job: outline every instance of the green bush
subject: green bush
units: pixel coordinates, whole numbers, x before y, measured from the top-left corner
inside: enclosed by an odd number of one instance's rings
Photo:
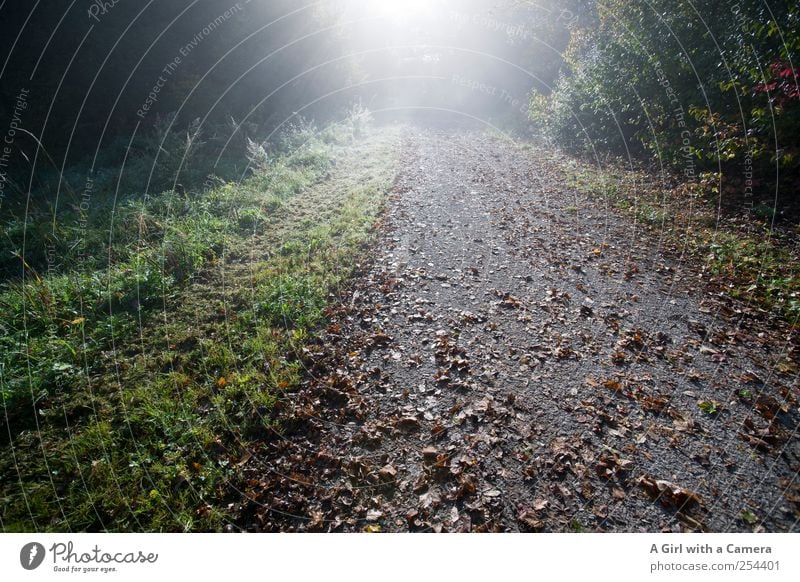
[[[800,7],[791,3],[778,3],[768,11],[762,1],[746,0],[724,8],[715,0],[633,0],[606,0],[597,3],[593,18],[583,19],[587,26],[573,30],[561,75],[551,92],[535,92],[531,100],[530,117],[564,147],[593,154],[609,153],[658,158],[685,181],[697,181],[702,172],[717,172],[722,167],[724,179],[740,192],[750,178],[767,193],[777,184],[776,163],[779,167],[784,200],[794,200],[796,194],[791,187],[800,172],[800,98],[791,64],[800,56]]]

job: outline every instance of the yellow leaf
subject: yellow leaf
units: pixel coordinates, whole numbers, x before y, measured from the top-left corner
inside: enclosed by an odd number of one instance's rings
[[[80,317],[70,322],[71,325],[80,325],[84,323],[85,323],[86,319],[84,317]]]

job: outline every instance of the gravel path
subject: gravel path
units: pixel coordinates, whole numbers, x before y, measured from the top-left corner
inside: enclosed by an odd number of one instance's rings
[[[793,375],[775,370],[776,358],[795,358],[794,337],[705,292],[696,272],[658,253],[657,239],[596,201],[569,191],[556,159],[534,147],[522,147],[477,131],[409,129],[406,139],[404,164],[375,245],[341,304],[330,312],[331,323],[318,346],[303,355],[308,380],[291,399],[296,421],[254,455],[244,493],[253,500],[240,506],[242,528],[275,531],[797,531],[800,512],[797,385]]]

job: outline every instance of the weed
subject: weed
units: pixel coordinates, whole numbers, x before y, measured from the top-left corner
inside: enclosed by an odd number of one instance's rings
[[[371,136],[364,125],[359,130],[371,156],[364,155],[349,129],[344,135],[302,124],[269,151],[269,157],[242,183],[220,182],[188,193],[177,189],[138,199],[122,199],[114,214],[114,228],[99,209],[86,233],[86,248],[98,252],[79,261],[73,251],[54,272],[41,274],[28,265],[25,280],[5,283],[0,290],[0,307],[6,314],[0,326],[0,393],[8,418],[1,433],[12,435],[15,457],[7,444],[0,453],[0,494],[5,500],[0,516],[6,530],[170,531],[221,530],[230,494],[241,474],[240,462],[255,441],[282,429],[282,418],[276,406],[283,393],[299,385],[302,368],[297,356],[323,325],[325,303],[345,280],[377,217],[394,177],[397,137],[391,132]],[[176,154],[198,156],[204,145],[182,142]],[[335,156],[343,172],[327,181]]]
[[[757,206],[745,221],[740,216],[722,217],[716,208],[704,203],[699,191],[706,191],[719,179],[718,175],[704,174],[699,184],[685,184],[672,188],[656,183],[643,171],[615,169],[616,164],[610,164],[608,169],[582,169],[582,164],[563,156],[559,162],[568,185],[577,191],[595,197],[632,216],[640,223],[657,228],[665,236],[665,243],[678,251],[684,259],[686,248],[690,249],[696,263],[713,276],[715,284],[732,298],[750,303],[762,309],[775,312],[791,323],[800,318],[800,282],[795,273],[800,255],[800,246],[791,233],[771,230],[774,209],[763,205]],[[683,225],[680,231],[674,227],[677,223]]]

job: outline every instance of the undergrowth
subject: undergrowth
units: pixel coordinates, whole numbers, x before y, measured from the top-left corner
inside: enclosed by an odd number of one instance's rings
[[[757,207],[749,212],[728,213],[715,207],[715,203],[699,193],[709,190],[706,183],[676,185],[655,181],[647,172],[611,167],[604,169],[588,168],[582,163],[564,158],[561,162],[568,184],[576,190],[596,197],[658,235],[664,246],[694,259],[708,275],[709,282],[731,297],[778,316],[793,324],[800,318],[800,240],[798,231],[790,225],[772,223],[773,215]]]
[[[251,175],[238,183],[216,179],[211,186],[192,191],[169,190],[158,195],[132,196],[82,216],[80,207],[54,231],[72,241],[53,252],[52,227],[29,219],[26,248],[44,247],[31,264],[26,253],[17,253],[23,275],[0,286],[0,394],[3,406],[0,459],[0,523],[5,531],[217,531],[224,527],[231,503],[240,501],[231,486],[248,457],[248,443],[281,434],[284,396],[298,384],[303,370],[298,355],[324,321],[324,308],[350,275],[394,178],[397,136],[393,130],[369,131],[362,111],[344,123],[321,130],[305,125],[282,137],[280,147],[260,145],[267,158],[253,161]]]

